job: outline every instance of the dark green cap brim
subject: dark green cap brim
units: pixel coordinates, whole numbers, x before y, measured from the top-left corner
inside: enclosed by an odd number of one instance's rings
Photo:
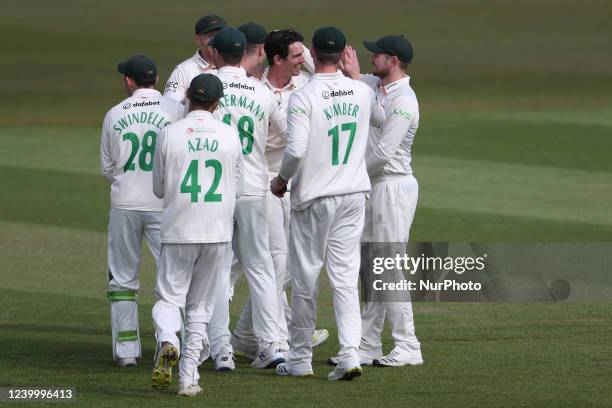
[[[126,62],[119,62],[117,68],[119,73],[126,75]]]
[[[363,41],[363,44],[366,49],[371,52],[378,54],[386,54],[386,53],[383,49],[378,46],[376,42],[372,41]]]
[[[205,34],[211,32],[211,31],[223,28],[227,26],[220,22],[221,23],[211,25],[205,29],[198,32],[197,34]]]

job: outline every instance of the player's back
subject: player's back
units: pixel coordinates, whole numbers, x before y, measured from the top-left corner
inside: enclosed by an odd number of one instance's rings
[[[367,143],[372,103],[371,91],[361,82],[344,77],[340,72],[330,74],[315,74],[307,85],[293,94],[289,103],[288,120],[288,139],[294,138],[294,132],[301,133],[305,128],[309,129],[307,152],[297,174],[292,181],[291,203],[293,208],[299,209],[308,205],[311,200],[320,197],[347,194],[371,190],[365,164],[365,151]]]
[[[224,95],[219,102],[219,106],[214,113],[215,117],[237,130],[244,156],[245,176],[245,195],[253,195],[264,196],[268,188],[267,162],[265,156],[265,150],[271,117],[280,117],[280,113],[276,108],[275,103],[268,88],[259,81],[253,78],[247,77],[243,68],[225,66],[219,69],[217,75],[223,83]]]
[[[102,161],[103,173],[106,165],[113,169],[113,182],[111,188],[111,204],[113,208],[149,211],[162,211],[162,202],[152,192],[152,174],[154,151],[158,134],[167,126],[183,116],[184,108],[181,104],[169,98],[164,97],[156,90],[149,88],[142,88],[135,91],[133,95],[119,103],[108,112],[104,121],[102,140]]]
[[[202,73],[209,73],[214,74],[216,70],[213,65],[212,65],[202,58],[198,51],[191,57],[183,61],[175,67],[168,79],[164,91],[164,96],[171,98],[186,105],[187,101],[185,93],[191,82],[196,76]]]
[[[231,241],[235,200],[240,177],[239,170],[242,160],[242,154],[235,130],[213,118],[212,114],[206,111],[197,110],[191,112],[183,119],[168,127],[160,140],[163,158],[164,196],[164,214],[162,219],[161,238],[164,243],[198,243],[227,242]]]

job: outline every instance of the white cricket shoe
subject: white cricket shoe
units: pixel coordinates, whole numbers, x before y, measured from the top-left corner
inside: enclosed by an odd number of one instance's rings
[[[121,368],[136,367],[137,365],[137,359],[135,358],[117,358],[116,362],[117,366]]]
[[[312,338],[312,347],[314,348],[320,345],[324,342],[329,338],[329,333],[327,329],[319,329],[314,331]]]
[[[220,372],[231,371],[235,371],[235,359],[234,354],[230,347],[226,345],[222,347],[221,351],[215,356],[214,361],[215,370]]]
[[[279,364],[285,362],[285,355],[286,351],[276,343],[271,343],[268,348],[264,350],[259,352],[255,360],[251,363],[253,367],[258,368],[275,368]]]
[[[172,367],[178,363],[179,353],[176,347],[169,342],[164,342],[158,346],[158,350],[156,354],[154,366],[151,381],[153,387],[159,389],[167,389],[172,379]]]
[[[252,361],[256,359],[257,353],[257,346],[251,346],[246,344],[233,334],[230,340],[230,343],[233,349],[234,356],[241,356],[246,358]]]
[[[423,365],[423,360],[421,356],[412,356],[405,352],[398,351],[394,348],[389,354],[378,359],[373,359],[373,365],[379,367],[398,367],[408,365]]]
[[[362,349],[359,349],[360,365],[370,366],[374,364],[374,360],[382,358],[382,353],[376,352],[377,351],[372,352],[366,351]],[[339,362],[339,357],[336,356],[328,358],[327,363],[333,366],[337,366]]]
[[[177,394],[178,395],[193,397],[202,392],[202,388],[197,384],[189,384],[179,383],[179,388]]]
[[[350,381],[362,375],[362,369],[360,366],[356,366],[344,368],[337,366],[334,370],[328,374],[328,379],[331,381],[341,380],[342,381]]]
[[[276,374],[280,376],[294,376],[301,377],[314,376],[314,374],[312,370],[307,371],[302,373],[295,373],[290,371],[287,367],[286,363],[280,363],[280,364],[276,366]]]

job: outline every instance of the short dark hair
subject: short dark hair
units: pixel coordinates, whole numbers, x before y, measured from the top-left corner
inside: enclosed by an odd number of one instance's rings
[[[407,68],[409,64],[410,63],[404,62],[400,60],[399,63],[399,67],[402,71],[406,72],[407,70]]]
[[[252,55],[261,44],[250,44],[246,46],[245,56],[246,55]]]
[[[295,30],[290,28],[291,29],[277,30],[273,31],[268,34],[265,39],[264,48],[269,65],[272,66],[274,62],[275,55],[279,55],[282,59],[286,59],[288,55],[288,49],[290,45],[296,42],[303,42],[304,38],[300,33]]]
[[[220,100],[218,99],[214,101],[204,102],[198,100],[192,99],[188,97],[189,101],[189,104],[190,108],[195,109],[207,110],[212,106]]]
[[[242,54],[238,55],[230,53],[226,54],[219,53],[223,60],[226,65],[236,65],[240,63],[244,55],[244,51]]]
[[[337,52],[333,53],[323,52],[315,49],[316,57],[316,59],[324,65],[333,65],[337,64],[340,60],[342,56],[342,52]]]
[[[138,87],[143,88],[149,88],[155,85],[157,81],[155,80],[145,80],[147,81],[138,80],[131,78],[135,82]]]

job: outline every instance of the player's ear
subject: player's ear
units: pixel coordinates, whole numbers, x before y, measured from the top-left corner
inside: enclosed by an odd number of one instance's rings
[[[273,60],[275,65],[277,65],[281,64],[282,60],[282,59],[279,54],[275,54],[277,55],[274,55]]]
[[[154,85],[156,85],[159,81],[159,75],[157,75],[155,81]]]
[[[213,112],[216,110],[219,104],[219,100],[218,100],[212,104],[209,108],[208,111],[212,113]]]
[[[194,37],[194,42],[197,48],[201,48],[200,47],[201,40],[199,35],[197,33]]]
[[[316,58],[316,51],[313,46],[309,50],[310,54],[314,61]]]

